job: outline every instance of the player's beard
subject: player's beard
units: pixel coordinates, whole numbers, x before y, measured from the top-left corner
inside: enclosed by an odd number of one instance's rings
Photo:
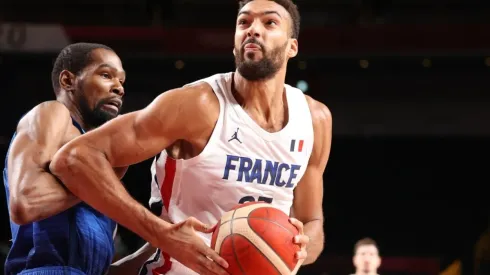
[[[79,101],[80,108],[81,114],[85,123],[92,127],[98,127],[110,120],[116,117],[121,112],[121,105],[117,114],[111,113],[103,110],[102,106],[107,103],[111,98],[104,99],[97,102],[97,103],[93,109],[91,109],[88,102],[86,98],[82,96]]]
[[[251,39],[246,41],[240,48],[235,47],[235,64],[238,71],[244,78],[250,81],[257,81],[271,79],[279,70],[282,66],[285,61],[284,54],[287,47],[288,41],[283,45],[273,49],[270,51],[266,51],[264,46],[254,39]],[[262,53],[263,57],[258,61],[250,60],[245,58],[245,50],[244,48],[246,43],[254,43],[260,46]],[[255,54],[254,52],[249,54]]]

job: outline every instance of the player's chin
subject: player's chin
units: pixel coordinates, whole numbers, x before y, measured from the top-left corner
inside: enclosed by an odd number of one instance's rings
[[[120,108],[118,108],[114,106],[107,104],[103,104],[105,105],[100,106],[99,110],[107,117],[110,119],[112,119],[118,116],[120,112]]]
[[[111,120],[119,116],[119,112],[115,114],[108,114],[108,120]]]
[[[109,121],[115,118],[119,115],[119,110],[118,112],[112,111],[104,111],[106,110],[102,111],[101,112],[102,117],[105,122]]]
[[[261,51],[251,51],[249,52],[245,52],[244,57],[245,60],[248,61],[256,61],[254,62],[260,61],[263,57],[263,55]]]

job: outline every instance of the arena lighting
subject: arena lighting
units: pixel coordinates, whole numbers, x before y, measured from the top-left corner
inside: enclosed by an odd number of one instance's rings
[[[367,60],[360,60],[359,63],[360,67],[364,69],[367,69],[369,66],[369,61]]]
[[[182,60],[177,60],[175,63],[175,65],[176,69],[180,70],[184,68],[185,64]]]
[[[424,60],[423,58],[422,65],[422,66],[426,68],[430,68],[432,65],[432,61],[429,59],[425,58]]]
[[[296,87],[299,89],[304,93],[306,93],[308,89],[308,83],[306,81],[302,80],[300,80],[299,82],[298,80]]]

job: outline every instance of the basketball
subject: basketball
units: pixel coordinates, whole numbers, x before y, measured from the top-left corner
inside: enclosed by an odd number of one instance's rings
[[[253,202],[239,205],[222,216],[213,233],[211,243],[211,247],[230,264],[227,270],[231,275],[240,274],[268,275],[279,274],[283,275],[296,274],[300,264],[295,257],[296,252],[300,250],[300,246],[293,243],[293,237],[299,234],[295,226],[289,222],[289,217],[282,211],[273,207],[270,204]]]

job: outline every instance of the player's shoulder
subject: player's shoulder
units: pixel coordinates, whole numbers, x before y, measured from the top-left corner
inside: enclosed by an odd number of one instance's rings
[[[208,82],[204,81],[194,82],[195,83],[188,84],[182,87],[182,93],[188,93],[189,97],[193,98],[196,103],[201,104],[210,104],[214,105],[219,104],[218,98],[214,92],[212,86]]]
[[[54,101],[46,101],[39,104],[34,107],[21,118],[18,124],[18,128],[31,125],[31,121],[34,119],[40,119],[44,121],[48,121],[52,119],[53,123],[58,122],[62,120],[66,120],[70,119],[70,113],[68,109],[65,105],[58,101],[52,100]]]
[[[35,115],[50,116],[69,116],[70,114],[69,110],[68,109],[65,105],[58,101],[53,100],[51,101],[46,101],[39,104],[32,108],[26,115],[27,116]]]
[[[170,100],[172,104],[175,103],[181,105],[186,105],[207,104],[219,101],[214,94],[212,87],[208,83],[204,82],[199,82],[186,85],[185,86],[169,90],[161,94],[157,98],[157,104],[166,104]]]
[[[216,95],[212,87],[208,82],[204,81],[199,81],[182,87],[182,93],[188,94],[188,99],[193,102],[189,105],[190,113],[193,113],[193,117],[197,124],[205,128],[214,127],[218,119],[220,111],[220,105],[219,100]],[[201,127],[197,127],[197,129]]]
[[[212,88],[207,82],[201,81],[195,83],[189,84],[182,87],[170,90],[160,95],[162,104],[166,105],[170,103],[180,107],[179,108],[183,114],[196,114],[202,116],[210,115],[219,112],[219,101]]]
[[[219,101],[213,91],[212,87],[207,82],[198,82],[178,88],[167,91],[159,95],[155,101],[147,107],[149,117],[158,117],[165,118],[169,125],[174,125],[171,127],[185,128],[181,130],[187,132],[191,130],[194,132],[201,132],[209,128],[214,127],[219,117],[220,110]],[[187,123],[182,123],[184,121]]]
[[[314,125],[318,126],[320,125],[329,126],[329,124],[331,128],[332,120],[332,115],[329,108],[323,103],[314,99],[311,97],[307,95],[305,95],[306,100],[311,114],[312,120]]]

